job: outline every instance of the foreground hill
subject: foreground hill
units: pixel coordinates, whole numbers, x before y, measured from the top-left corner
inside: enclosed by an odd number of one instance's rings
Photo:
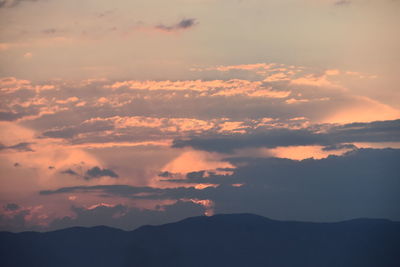
[[[52,232],[40,233],[34,232],[12,233],[0,232],[0,257],[1,266],[8,267],[20,266],[61,267],[94,267],[105,266],[114,267],[125,266],[148,267],[152,266],[169,267],[239,266],[304,267],[400,267],[400,223],[386,220],[360,219],[336,223],[318,223],[274,221],[260,216],[248,214],[233,214],[208,217],[199,217],[189,218],[179,222],[157,226],[145,226],[130,232],[102,226],[89,228],[76,227]]]

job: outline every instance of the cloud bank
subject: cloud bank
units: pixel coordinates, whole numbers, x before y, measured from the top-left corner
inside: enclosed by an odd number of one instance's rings
[[[399,220],[397,204],[399,200],[397,189],[400,185],[398,159],[400,155],[400,149],[359,149],[348,153],[342,156],[332,156],[321,160],[308,159],[300,161],[276,158],[230,158],[229,161],[236,167],[231,175],[223,175],[209,174],[206,178],[203,172],[192,173],[184,179],[165,179],[179,187],[170,188],[136,187],[125,185],[82,186],[61,188],[56,190],[41,191],[40,195],[47,196],[62,194],[103,194],[110,197],[121,197],[129,199],[167,199],[171,200],[194,199],[205,201],[212,201],[214,213],[251,212],[285,220],[297,219],[304,220],[335,221],[357,217],[382,217]],[[218,186],[199,189],[192,187],[180,187],[179,184],[194,184],[204,183],[215,184]]]
[[[400,142],[400,120],[394,120],[392,121],[387,121],[367,123],[354,123],[337,126],[317,125],[302,129],[289,129],[285,128],[277,129],[256,129],[248,134],[226,135],[216,135],[208,137],[196,137],[179,140],[175,140],[173,146],[178,148],[188,146],[201,150],[227,153],[232,152],[237,149],[252,147],[261,147],[272,148],[288,146],[324,145],[326,150],[332,150],[340,148],[355,148],[351,145],[346,145],[342,143],[363,142]]]
[[[2,229],[53,229],[76,225],[90,225],[100,221],[108,225],[130,229],[145,223],[162,223],[192,215],[217,213],[250,212],[278,219],[333,221],[361,217],[376,217],[398,219],[394,202],[398,204],[398,169],[400,125],[399,112],[396,108],[365,96],[357,95],[343,85],[342,81],[348,79],[367,82],[375,79],[373,75],[348,72],[336,69],[316,69],[272,63],[256,63],[192,68],[194,79],[176,80],[109,80],[105,79],[74,81],[53,80],[44,82],[35,82],[9,77],[0,79],[1,142],[0,151],[0,167],[7,175],[2,177],[0,192],[3,197],[1,216]]]

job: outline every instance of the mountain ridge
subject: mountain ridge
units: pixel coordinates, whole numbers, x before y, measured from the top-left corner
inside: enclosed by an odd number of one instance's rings
[[[336,221],[325,221],[321,222],[311,221],[284,220],[274,219],[260,215],[249,213],[222,213],[209,216],[204,215],[185,218],[184,219],[173,222],[161,224],[146,224],[138,227],[131,230],[127,230],[116,227],[106,225],[84,226],[76,226],[59,229],[47,231],[23,231],[19,232],[5,231],[0,231],[0,234],[3,233],[21,234],[22,233],[48,233],[62,231],[70,229],[95,229],[99,228],[110,229],[116,230],[124,232],[130,232],[135,231],[143,227],[156,227],[174,224],[193,220],[200,219],[207,219],[216,217],[227,216],[247,216],[247,215],[260,218],[274,222],[289,223],[296,223],[319,224],[334,224],[349,223],[357,221],[367,221],[371,222],[375,221],[396,223],[400,223],[400,221],[390,220],[392,219],[362,217],[358,218]]]
[[[5,267],[40,266],[76,267],[85,266],[158,267],[239,266],[287,266],[310,267],[314,266],[339,267],[396,267],[400,266],[400,223],[387,220],[365,218],[329,223],[285,221],[277,221],[261,216],[248,213],[244,214],[220,214],[208,217],[202,216],[187,218],[177,222],[155,226],[150,224],[131,231],[126,231],[106,226],[84,227],[75,227],[49,232],[24,232],[18,233],[0,232],[0,255]]]

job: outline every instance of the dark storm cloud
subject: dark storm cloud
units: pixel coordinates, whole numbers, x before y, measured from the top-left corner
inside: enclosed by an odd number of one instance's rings
[[[399,211],[397,204],[400,200],[400,167],[399,163],[400,155],[400,149],[360,149],[348,153],[343,156],[331,156],[325,159],[318,160],[310,159],[299,161],[275,158],[233,158],[229,161],[234,165],[238,166],[233,175],[225,176],[213,176],[182,181],[188,183],[202,183],[221,184],[215,188],[207,188],[206,196],[215,202],[215,211],[224,213],[241,212],[250,212],[281,219],[322,220],[336,220],[360,217],[390,218],[394,220],[400,220]],[[245,184],[240,187],[233,187],[232,184]]]
[[[175,24],[171,25],[160,24],[156,26],[155,27],[155,28],[160,30],[169,32],[181,30],[188,29],[196,25],[197,24],[196,19],[192,18],[188,18],[190,19],[183,19],[179,22]]]
[[[102,194],[109,197],[117,196],[133,199],[191,199],[212,200],[215,204],[215,213],[226,213],[249,212],[280,219],[324,221],[340,220],[359,217],[389,218],[395,220],[400,220],[398,205],[400,198],[400,163],[400,149],[358,149],[341,156],[331,156],[321,160],[309,159],[300,161],[276,158],[229,158],[230,163],[236,166],[232,175],[211,175],[207,177],[197,175],[179,182],[186,183],[209,183],[219,185],[215,188],[211,187],[200,190],[194,188],[179,187],[166,189],[123,185],[84,186],[61,188],[57,190],[40,192],[43,196],[52,194],[71,193],[89,193]],[[237,184],[243,185],[238,188]]]
[[[13,150],[25,152],[32,152],[34,151],[30,146],[34,143],[22,142],[17,144],[9,146],[6,146],[0,143],[0,150],[10,149]]]
[[[260,147],[273,148],[283,146],[323,145],[328,147],[337,144],[353,142],[400,142],[400,120],[394,120],[390,121],[380,121],[368,123],[353,123],[340,126],[333,126],[322,132],[324,126],[295,130],[283,128],[273,129],[259,129],[247,134],[223,135],[215,135],[203,137],[203,136],[186,139],[178,139],[174,140],[173,147],[179,148],[186,147],[192,147],[199,150],[211,151],[229,153],[237,149],[253,147]]]
[[[107,177],[117,178],[120,176],[113,171],[109,169],[102,169],[96,166],[86,171],[85,179],[90,179],[94,178]]]
[[[235,164],[246,165],[236,171],[231,180],[218,178],[221,182],[245,183],[236,194],[227,192],[217,195],[215,200],[217,212],[229,212],[245,210],[266,215],[270,214],[277,218],[319,220],[333,220],[358,217],[390,218],[396,220],[400,219],[397,204],[400,200],[399,194],[400,183],[399,168],[400,150],[388,149],[381,150],[365,149],[359,149],[340,157],[332,156],[325,159],[296,161],[281,159],[239,159]]]

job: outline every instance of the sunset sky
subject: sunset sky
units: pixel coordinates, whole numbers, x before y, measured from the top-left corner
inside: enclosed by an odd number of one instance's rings
[[[74,226],[106,225],[126,229],[133,229],[144,224],[158,224],[204,214],[249,212],[281,220],[334,221],[364,217],[400,220],[400,34],[400,1],[395,0],[100,0],[0,0],[0,230],[16,231],[35,230],[45,231]]]

